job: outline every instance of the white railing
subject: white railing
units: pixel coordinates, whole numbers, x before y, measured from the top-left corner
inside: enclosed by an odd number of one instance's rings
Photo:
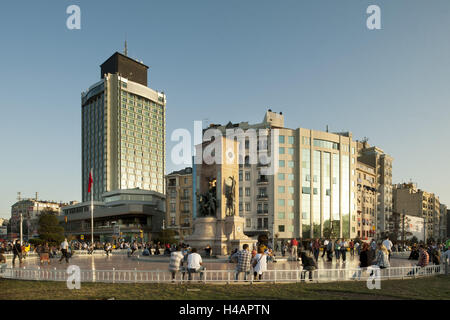
[[[303,281],[322,282],[349,281],[353,280],[360,281],[365,281],[371,277],[371,271],[358,269],[322,269],[312,271],[311,279],[308,271],[300,270],[269,270],[264,272],[261,280],[257,281],[253,278],[253,274],[248,274],[247,278],[249,282],[299,282]],[[159,270],[146,271],[140,270],[114,270],[80,270],[80,282],[89,282],[120,283],[167,283],[172,282],[172,275],[169,271]],[[52,281],[67,281],[68,275],[66,270],[50,269],[44,269],[8,268],[4,265],[0,270],[0,277],[10,279],[29,280]],[[407,279],[445,274],[445,265],[431,265],[426,267],[422,268],[412,266],[408,267],[399,267],[376,270],[373,274],[383,280],[392,279]],[[207,283],[229,283],[236,282],[240,283],[244,282],[244,274],[241,273],[238,281],[235,281],[235,270],[204,270],[202,276],[202,282]],[[177,272],[175,279],[176,283],[189,282],[187,272]],[[200,273],[192,273],[192,281],[198,282],[200,279]]]

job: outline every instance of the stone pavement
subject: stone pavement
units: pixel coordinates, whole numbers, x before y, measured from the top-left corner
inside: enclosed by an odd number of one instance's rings
[[[117,270],[148,270],[168,270],[169,257],[161,256],[155,256],[145,257],[139,256],[128,258],[126,254],[115,254],[108,257],[105,255],[75,255],[68,264],[63,260],[62,264],[57,261],[60,259],[51,259],[51,264],[44,263],[41,267],[37,258],[27,258],[21,266],[27,269],[36,269],[39,267],[42,269],[50,269],[65,270],[68,265],[75,265],[79,266],[81,270],[111,270],[114,268]],[[359,264],[359,258],[356,254],[353,258],[348,254],[347,261],[344,265],[343,261],[337,262],[334,258],[332,262],[326,262],[326,257],[322,258],[319,256],[318,265],[320,269],[334,269],[357,268]],[[227,262],[222,259],[208,259],[204,258],[203,261],[207,270],[221,270],[234,269],[236,264]],[[281,261],[274,263],[272,262],[268,263],[268,270],[293,270],[298,269],[301,263],[294,261]],[[416,261],[397,258],[391,258],[391,267],[408,267],[418,262]],[[8,267],[12,266],[11,261],[7,261]],[[16,268],[20,266],[16,259]]]

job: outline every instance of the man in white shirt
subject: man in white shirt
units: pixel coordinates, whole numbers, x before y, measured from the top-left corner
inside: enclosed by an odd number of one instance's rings
[[[200,280],[204,279],[203,278],[203,273],[204,267],[202,267],[202,260],[201,255],[197,253],[197,249],[193,248],[191,252],[192,253],[188,255],[187,261],[188,275],[188,280],[192,280],[192,273],[196,273],[200,271]]]
[[[62,242],[60,246],[62,255],[59,261],[61,264],[61,262],[65,257],[66,263],[69,263],[68,251],[68,245],[69,247],[66,237],[63,242]]]
[[[382,244],[385,246],[389,253],[389,258],[388,256],[389,261],[390,261],[393,244],[392,243],[389,239],[389,237],[386,237],[386,238],[383,242]]]

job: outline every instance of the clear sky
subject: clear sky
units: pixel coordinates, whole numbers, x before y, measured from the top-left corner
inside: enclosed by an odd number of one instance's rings
[[[450,110],[450,0],[421,1],[407,0],[299,0],[285,1],[250,0],[90,1],[61,0],[45,1],[18,1],[2,1],[0,13],[0,86],[1,98],[0,137],[0,217],[8,217],[19,190],[26,197],[32,197],[37,190],[43,200],[81,200],[81,116],[80,93],[100,79],[99,65],[116,51],[122,51],[125,35],[128,41],[129,56],[143,60],[149,67],[149,86],[167,94],[167,137],[176,128],[193,129],[193,121],[207,119],[208,123],[244,122],[260,122],[267,108],[284,112],[286,127],[324,130],[327,124],[331,131],[349,130],[359,139],[368,136],[370,144],[378,146],[394,157],[393,182],[417,182],[420,188],[438,194],[442,202],[450,204],[449,172]],[[382,30],[368,30],[366,8],[373,4],[381,7]],[[81,30],[68,30],[66,8],[73,3],[81,7]],[[167,144],[167,171],[179,169],[169,161],[172,144],[169,140]]]

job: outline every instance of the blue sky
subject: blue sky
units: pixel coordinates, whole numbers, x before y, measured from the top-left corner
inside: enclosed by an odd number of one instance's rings
[[[370,144],[379,146],[394,157],[393,182],[415,181],[422,189],[437,193],[443,202],[450,204],[449,140],[450,100],[450,2],[446,0],[421,1],[405,0],[390,1],[378,0],[239,1],[235,0],[207,1],[99,1],[3,1],[0,9],[1,69],[0,86],[1,94],[0,217],[8,217],[19,190],[26,197],[32,197],[37,190],[43,200],[81,200],[81,120],[80,93],[99,80],[101,63],[116,51],[122,51],[125,35],[128,40],[129,56],[143,60],[149,67],[149,87],[167,93],[167,136],[176,128],[193,129],[193,121],[207,119],[210,124],[243,121],[260,122],[267,108],[284,112],[286,127],[302,127],[323,130],[328,124],[331,131],[349,130],[358,138],[368,137]],[[369,31],[366,27],[366,9],[371,3],[381,7],[382,30]],[[81,7],[81,30],[68,30],[66,8],[74,3]],[[168,157],[167,170],[177,169]],[[168,155],[174,143],[167,143]]]

